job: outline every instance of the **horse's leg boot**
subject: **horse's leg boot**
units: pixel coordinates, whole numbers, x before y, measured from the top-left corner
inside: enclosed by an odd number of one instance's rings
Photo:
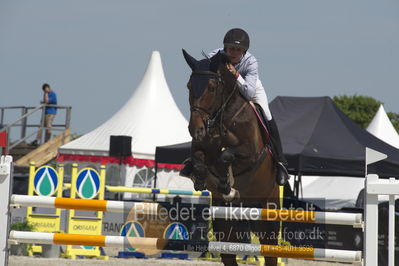
[[[206,178],[208,175],[208,170],[204,162],[200,160],[199,160],[194,157],[193,160],[193,168],[191,177],[194,183],[194,189],[198,191],[202,191],[206,189],[206,185],[205,182]]]
[[[205,182],[207,174],[207,170],[205,165],[194,165],[194,168],[192,178],[194,185],[194,189],[197,191],[202,191],[206,189],[206,185]]]
[[[234,152],[231,149],[227,148],[222,151],[217,163],[217,168],[219,175],[220,173],[219,179],[219,183],[217,188],[219,192],[225,195],[229,195],[231,191],[231,188],[232,184],[230,184],[229,179],[229,172],[228,170],[235,158]]]
[[[223,184],[220,182],[217,187],[217,190],[221,193],[225,195],[226,195],[230,194],[231,188],[231,186],[227,183],[223,183]]]
[[[184,166],[181,170],[180,169],[179,175],[190,178],[193,181],[195,190],[200,191],[204,190],[206,189],[205,182],[207,171],[206,167],[202,161],[197,159],[197,160],[194,159],[196,165],[194,167],[193,159],[190,157],[183,162]]]
[[[272,145],[272,150],[274,158],[277,162],[277,168],[276,181],[278,185],[285,185],[289,179],[289,175],[287,170],[286,168],[287,162],[284,156],[282,148],[281,141],[279,133],[278,128],[274,120],[274,119],[271,120],[267,122],[269,126]]]

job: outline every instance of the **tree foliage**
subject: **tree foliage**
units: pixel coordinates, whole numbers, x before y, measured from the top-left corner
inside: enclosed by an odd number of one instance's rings
[[[390,120],[395,128],[398,133],[399,131],[399,114],[391,112],[388,112],[387,114]]]
[[[351,96],[343,95],[341,96],[334,96],[333,100],[338,107],[350,118],[362,127],[366,129],[378,110],[379,106],[383,103],[373,98],[366,96],[357,95]],[[399,130],[399,114],[388,112],[387,114],[393,125],[398,132]]]

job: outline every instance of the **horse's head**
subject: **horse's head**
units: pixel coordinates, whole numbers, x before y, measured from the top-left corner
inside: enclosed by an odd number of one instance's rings
[[[192,70],[191,76],[187,86],[189,90],[190,116],[189,130],[191,135],[195,141],[200,141],[207,135],[207,129],[211,127],[223,103],[223,95],[225,92],[224,88],[226,80],[225,75],[229,75],[228,71],[225,65],[228,59],[224,54],[218,53],[211,58],[207,58],[199,61],[192,57],[183,49],[183,54],[186,61]]]

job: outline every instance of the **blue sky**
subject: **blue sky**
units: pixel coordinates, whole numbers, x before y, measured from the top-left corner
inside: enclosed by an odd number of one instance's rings
[[[186,1],[180,0],[158,1],[152,0],[140,1],[70,0],[66,1],[54,0],[2,0],[0,4],[0,87],[1,93],[0,106],[28,105],[37,106],[41,98],[41,84],[49,82],[58,95],[60,105],[72,105],[72,131],[81,134],[87,133],[109,119],[126,101],[140,82],[152,51],[160,51],[167,81],[177,104],[184,115],[189,117],[186,85],[190,72],[181,54],[182,47],[199,59],[203,50],[207,52],[220,46],[225,32],[232,27],[241,27],[249,32],[251,39],[251,52],[257,57],[260,67],[260,76],[270,101],[277,96],[304,96],[367,95],[384,102],[386,111],[399,113],[399,2],[394,0],[371,1],[356,0],[250,1]]]

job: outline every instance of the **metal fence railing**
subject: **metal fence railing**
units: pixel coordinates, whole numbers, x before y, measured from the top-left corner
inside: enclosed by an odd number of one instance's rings
[[[53,131],[63,131],[70,128],[71,114],[72,106],[62,106],[56,105],[42,104],[36,107],[18,106],[0,107],[0,132],[6,132],[7,138],[5,150],[4,154],[6,153],[19,144],[27,140],[36,134],[41,130],[51,129]],[[44,123],[45,107],[57,107],[58,110],[65,110],[65,118],[61,124],[53,124],[51,128],[45,127]],[[7,124],[6,120],[7,112],[13,111],[17,111],[20,110],[20,115],[17,119],[12,122]],[[38,116],[41,112],[41,118],[40,120],[33,116]],[[19,128],[19,134],[14,132],[15,128]],[[42,143],[43,135],[42,133],[42,139],[39,140],[39,143]],[[12,134],[13,133],[14,140],[10,139]],[[59,116],[60,112],[56,115]],[[33,123],[32,120],[36,120]]]

